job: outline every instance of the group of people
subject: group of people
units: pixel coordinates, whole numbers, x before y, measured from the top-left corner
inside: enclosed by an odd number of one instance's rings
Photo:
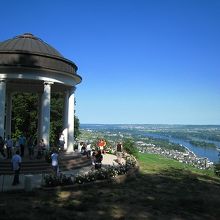
[[[12,157],[13,140],[8,135],[6,142],[0,135],[0,152],[3,157],[6,158],[6,156],[4,150],[5,145],[6,145],[7,153],[7,158],[10,159],[11,159],[12,168],[14,172],[14,177],[12,185],[16,185],[19,184],[19,175],[21,167],[21,161],[22,161],[19,150],[17,148],[15,153]]]
[[[99,140],[96,147],[92,147],[91,149],[91,145],[90,143],[88,144],[84,142],[81,142],[80,145],[81,148],[79,149],[82,155],[86,155],[87,157],[92,159],[92,164],[94,165],[95,169],[97,169],[101,168],[102,164],[103,156],[102,154],[105,154],[105,151],[106,141],[102,139],[100,140]],[[122,160],[123,152],[123,147],[121,142],[120,142],[116,144],[116,152],[117,160],[118,164],[121,164]]]
[[[15,143],[12,138],[8,135],[6,140],[4,140],[0,135],[0,154],[2,155],[3,159],[11,159],[12,170],[14,171],[14,177],[12,185],[16,185],[19,184],[19,175],[21,167],[22,158],[24,155],[26,145],[28,148],[29,158],[32,159],[34,158],[34,149],[37,145],[37,154],[36,158],[40,158],[43,154],[43,152],[46,148],[43,140],[42,138],[39,143],[38,145],[36,139],[31,137],[26,140],[25,136],[21,135],[17,140]],[[7,156],[5,153],[5,147],[6,149]]]
[[[89,158],[91,157],[92,148],[91,150],[91,144],[87,144],[87,143],[82,142],[80,143],[81,147],[81,151],[80,149],[82,155],[86,155],[88,159]]]
[[[17,150],[15,154],[13,156],[11,160],[12,168],[14,172],[14,177],[12,185],[18,185],[19,183],[19,176],[21,168],[22,159],[19,153],[19,150]],[[51,162],[53,163],[51,163],[54,174],[57,175],[59,171],[58,160],[58,154],[56,150],[54,150],[51,155]]]
[[[40,158],[43,156],[46,149],[43,138],[37,145],[36,138],[31,137],[27,139],[22,135],[16,140],[15,146],[12,139],[8,136],[6,142],[0,135],[0,153],[5,159],[6,157],[4,150],[5,146],[7,151],[7,159],[11,159],[12,169],[14,170],[14,174],[13,185],[19,184],[19,173],[20,173],[22,157],[24,156],[25,147],[27,146],[30,160],[34,158],[35,147],[37,149],[37,153],[36,158]],[[96,170],[102,168],[103,155],[101,154],[105,153],[104,148],[106,144],[105,140],[100,140],[95,148],[91,148],[91,143],[88,144],[83,142],[80,143],[81,148],[80,151],[82,155],[86,155],[89,158],[91,158],[92,164]],[[58,154],[57,149],[53,149],[51,156],[51,163],[54,174],[57,175],[59,171]],[[118,143],[116,146],[116,151],[117,161],[120,165],[122,157],[122,143]],[[65,143],[64,138],[60,139],[60,146],[63,147]]]
[[[13,154],[17,151],[19,151],[21,157],[24,157],[25,151],[26,147],[27,148],[29,157],[29,159],[33,159],[35,158],[39,159],[43,156],[46,149],[46,147],[43,139],[40,140],[38,144],[37,141],[38,140],[34,137],[29,137],[27,140],[26,137],[23,135],[19,136],[16,141],[12,141],[14,140],[8,135],[6,140],[4,140],[0,135],[0,153],[4,159],[11,159]],[[5,147],[6,149],[7,156],[6,157],[5,151]],[[36,156],[35,154],[36,151]]]
[[[80,149],[78,149],[82,155],[86,155],[88,157],[86,158],[91,158],[92,162],[92,165],[96,168],[94,169],[98,169],[101,168],[102,164],[103,157],[102,152],[102,151],[98,146],[95,150],[95,148],[91,148],[91,143],[80,142],[79,145],[80,145]]]
[[[14,151],[16,152],[18,149],[21,153],[22,158],[24,155],[24,150],[26,139],[25,137],[21,135],[17,140],[16,144],[14,146],[14,142],[12,138],[8,135],[6,140],[4,140],[0,135],[0,152],[3,158],[6,159],[11,159]],[[6,157],[5,150],[5,145],[6,147],[7,156]]]

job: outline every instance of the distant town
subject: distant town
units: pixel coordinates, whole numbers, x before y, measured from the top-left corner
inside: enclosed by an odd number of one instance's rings
[[[220,136],[220,126],[208,125],[200,125],[202,126],[194,125],[122,125],[84,124],[83,124],[80,127],[81,135],[80,133],[79,141],[84,141],[89,142],[94,146],[99,138],[104,138],[107,142],[107,150],[114,151],[117,142],[120,142],[126,139],[132,139],[132,140],[140,153],[146,153],[159,154],[169,158],[171,158],[183,163],[192,165],[200,169],[208,169],[212,167],[214,163],[219,162]]]

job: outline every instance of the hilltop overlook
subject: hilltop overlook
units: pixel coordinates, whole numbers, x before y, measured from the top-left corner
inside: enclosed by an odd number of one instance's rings
[[[210,219],[217,220],[220,214],[219,206],[220,204],[220,179],[208,171],[200,170],[182,164],[182,163],[156,155],[141,154],[139,160],[140,170],[135,177],[123,183],[117,184],[112,184],[107,182],[103,182],[91,184],[80,185],[70,188],[56,188],[52,190],[37,190],[31,193],[18,192],[0,194],[0,208],[2,220],[14,219],[15,214],[17,219],[49,219],[125,219],[185,219],[191,220],[206,219]],[[15,201],[20,201],[15,205]]]

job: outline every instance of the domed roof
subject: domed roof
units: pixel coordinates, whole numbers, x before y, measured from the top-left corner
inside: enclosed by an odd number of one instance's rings
[[[29,33],[25,33],[22,35],[20,35],[14,38],[1,42],[0,43],[0,51],[8,51],[13,52],[11,51],[18,52],[24,52],[38,54],[53,56],[58,57],[63,57],[58,51],[48,44],[43,41],[39,38],[35,37],[33,34]]]
[[[25,33],[14,38],[1,42],[0,43],[0,74],[6,72],[10,69],[16,70],[29,71],[29,70],[46,71],[49,73],[57,72],[61,74],[67,74],[74,78],[74,79],[77,84],[81,82],[82,78],[76,73],[78,69],[74,62],[65,58],[55,49],[51,46],[40,39],[36,37],[30,33]]]

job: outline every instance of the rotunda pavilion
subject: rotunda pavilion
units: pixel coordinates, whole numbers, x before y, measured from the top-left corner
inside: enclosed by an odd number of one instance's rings
[[[11,126],[12,98],[13,93],[18,92],[26,92],[37,93],[39,98],[38,105],[38,131],[37,129],[38,140],[43,139],[48,148],[50,145],[49,135],[50,131],[50,112],[51,92],[62,92],[65,94],[65,98],[63,120],[63,132],[66,140],[65,147],[67,151],[72,151],[74,139],[74,96],[76,85],[80,83],[82,79],[77,73],[77,66],[71,61],[63,57],[58,51],[48,44],[30,33],[27,33],[2,42],[0,42],[0,136],[5,137],[11,134]]]

